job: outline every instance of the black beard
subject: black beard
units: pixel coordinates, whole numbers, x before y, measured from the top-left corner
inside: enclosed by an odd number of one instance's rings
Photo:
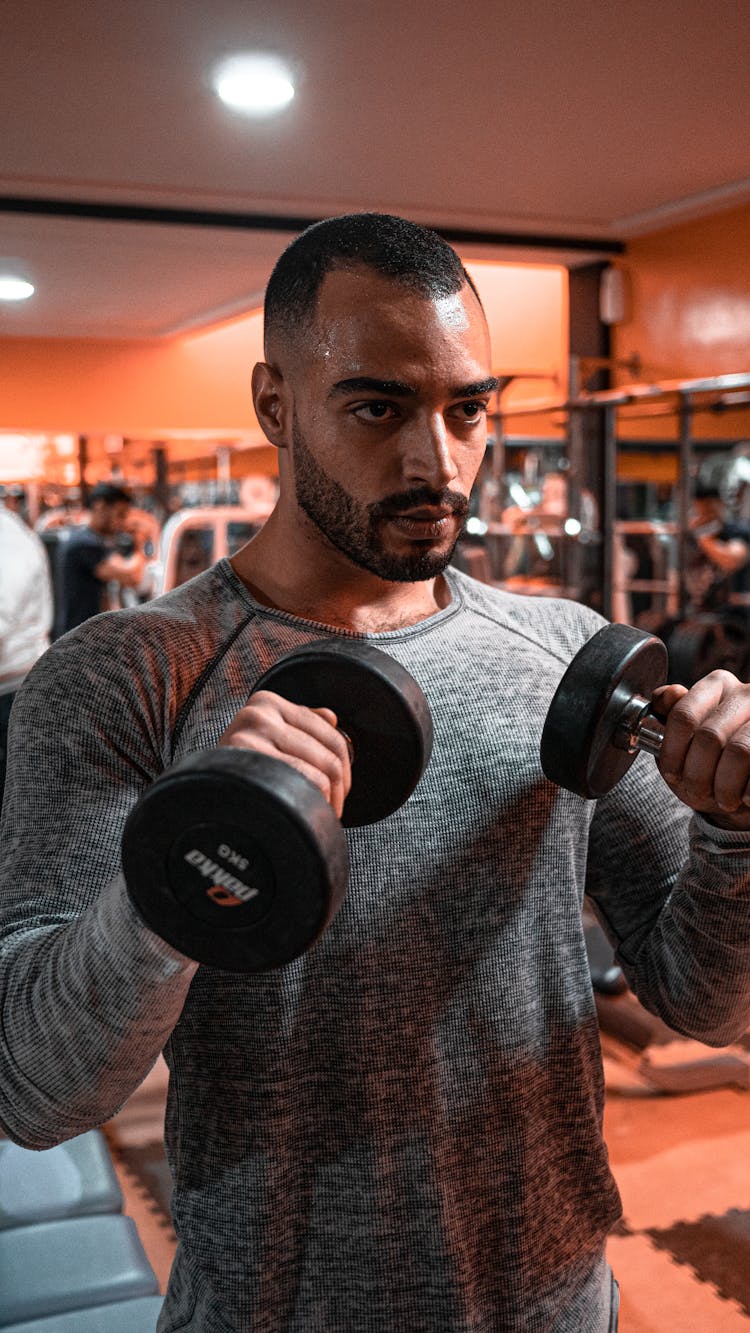
[[[383,548],[381,529],[385,520],[422,505],[441,506],[464,519],[468,511],[468,499],[456,492],[445,490],[436,492],[425,486],[392,495],[370,505],[361,505],[321,467],[305,443],[295,415],[292,431],[294,450],[293,460],[296,498],[299,505],[328,541],[356,565],[389,582],[417,582],[431,579],[442,573],[451,560],[460,530],[449,550],[438,553],[427,550],[404,556],[391,555]]]

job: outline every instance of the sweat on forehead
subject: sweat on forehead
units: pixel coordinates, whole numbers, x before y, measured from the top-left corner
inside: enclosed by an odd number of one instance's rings
[[[335,270],[355,271],[362,268],[376,272],[413,292],[432,298],[451,295],[468,283],[477,296],[476,289],[455,251],[435,232],[402,218],[387,214],[365,213],[331,218],[310,227],[285,250],[277,262],[267,286],[264,311],[266,350],[288,346],[300,332],[309,330],[313,322],[320,289],[326,275]]]

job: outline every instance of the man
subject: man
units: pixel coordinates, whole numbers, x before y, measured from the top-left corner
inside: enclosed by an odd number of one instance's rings
[[[8,505],[7,501],[0,506],[0,806],[2,802],[5,779],[8,723],[15,695],[27,673],[49,645],[53,606],[49,567],[45,549],[39,537],[30,530],[18,512]]]
[[[123,488],[112,483],[100,482],[90,492],[88,520],[84,526],[71,529],[62,542],[58,557],[57,592],[58,603],[55,620],[55,637],[60,636],[106,608],[105,595],[108,583],[115,582],[124,587],[135,587],[142,581],[146,563],[144,554],[139,549],[125,556],[114,549],[113,542],[117,535],[125,532],[132,502],[129,493]]]
[[[631,986],[675,1028],[724,1044],[746,1028],[750,1006],[750,811],[744,803],[750,769],[750,689],[721,672],[692,689],[663,688],[658,705],[669,716],[660,764],[679,801],[648,758],[640,758],[612,794],[594,806],[544,781],[537,752],[545,712],[570,657],[602,622],[583,606],[498,593],[448,568],[486,442],[486,413],[494,387],[485,315],[456,254],[436,236],[400,219],[360,214],[311,227],[280,258],[266,292],[266,360],[252,374],[256,416],[279,453],[280,501],[259,535],[235,556],[148,606],[94,621],[52,648],[22,691],[13,717],[14,797],[5,815],[0,985],[6,1046],[0,1050],[0,1123],[11,1136],[39,1148],[108,1118],[138,1084],[164,1045],[171,1072],[166,1129],[179,1246],[159,1328],[320,1333],[530,1330],[601,1333],[616,1326],[616,1291],[603,1251],[620,1206],[600,1134],[604,1082],[580,910],[585,888],[609,925]],[[331,712],[295,706],[266,691],[247,699],[262,671],[285,653],[322,636],[374,643],[408,668],[427,694],[436,734],[432,760],[412,797],[382,824],[348,831],[352,875],[347,899],[321,941],[300,960],[268,974],[239,975],[192,964],[143,926],[116,871],[125,816],[153,778],[183,755],[219,743],[278,756],[308,776],[340,812],[350,783],[349,755]],[[699,810],[688,857],[687,805]]]
[[[745,523],[727,517],[726,503],[718,487],[700,482],[696,486],[692,505],[688,559],[688,586],[696,609],[710,610],[728,604],[732,592],[745,592],[747,588],[747,568],[750,563],[750,527]]]

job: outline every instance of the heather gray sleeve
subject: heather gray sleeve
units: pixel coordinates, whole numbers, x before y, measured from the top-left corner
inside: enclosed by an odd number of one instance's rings
[[[10,1137],[39,1149],[99,1124],[116,1111],[149,1070],[180,1015],[195,967],[149,931],[131,906],[120,874],[119,843],[124,819],[142,791],[163,767],[158,709],[122,662],[111,638],[93,635],[84,627],[53,647],[29,676],[13,707],[0,862],[0,1010],[3,1040],[0,1046],[0,1125]]]
[[[615,790],[599,802],[591,827],[587,888],[617,949],[617,956],[631,987],[643,1004],[677,1031],[712,1045],[732,1043],[750,1027],[750,833],[724,831],[692,813],[671,794],[650,757],[641,755]]]
[[[651,757],[641,753],[611,793],[595,803],[587,803],[568,792],[557,789],[557,813],[568,838],[580,837],[582,812],[590,821],[586,847],[585,886],[614,945],[628,982],[643,1004],[676,1030],[717,1046],[735,1040],[750,1027],[750,833],[722,831],[693,813],[672,794]],[[553,679],[542,685],[537,702],[539,736],[550,700],[552,686],[582,644],[605,623],[597,614],[577,604],[522,598],[498,604],[525,637],[536,640],[558,662]],[[489,603],[493,595],[472,585],[471,598]],[[513,655],[523,671],[522,641],[516,640]],[[531,674],[536,664],[530,659],[526,670]]]

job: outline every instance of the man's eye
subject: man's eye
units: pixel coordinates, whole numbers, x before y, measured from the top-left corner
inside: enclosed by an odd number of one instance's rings
[[[457,410],[460,417],[469,422],[475,422],[481,419],[487,413],[487,403],[479,401],[464,402],[460,404]]]
[[[385,420],[393,415],[393,408],[391,404],[385,402],[375,401],[371,401],[360,404],[353,409],[355,415],[366,421],[380,421]]]

